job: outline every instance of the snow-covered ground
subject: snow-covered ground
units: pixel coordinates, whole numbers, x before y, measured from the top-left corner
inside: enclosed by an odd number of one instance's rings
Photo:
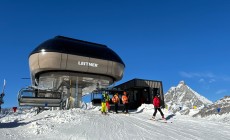
[[[153,121],[148,119],[151,118],[153,111],[153,105],[143,105],[135,111],[130,111],[130,115],[120,113],[118,114],[109,113],[109,115],[101,115],[98,107],[89,109],[79,109],[63,110],[45,111],[36,115],[35,110],[25,110],[21,112],[11,113],[9,115],[0,117],[0,140],[8,140],[12,139],[27,140],[45,139],[60,140],[104,140],[102,139],[117,140],[121,139],[124,140],[188,140],[230,140],[230,125],[229,121],[226,123],[220,122],[222,116],[212,116],[212,119],[194,118],[190,116],[183,116],[178,113],[174,115],[167,110],[163,110],[167,119],[167,123],[163,123],[159,121]],[[225,118],[229,120],[230,115],[226,114]],[[157,118],[161,118],[158,111]]]

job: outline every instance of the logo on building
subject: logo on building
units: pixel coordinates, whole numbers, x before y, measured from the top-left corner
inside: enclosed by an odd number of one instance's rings
[[[99,64],[95,63],[87,62],[78,61],[78,65],[84,66],[97,67],[98,67]]]

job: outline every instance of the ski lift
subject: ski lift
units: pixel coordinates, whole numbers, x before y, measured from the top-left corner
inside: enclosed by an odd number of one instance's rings
[[[62,99],[61,92],[57,91],[45,90],[36,89],[32,87],[28,87],[28,88],[21,89],[18,94],[18,99],[20,107],[21,106],[27,106],[44,107],[60,107],[62,102]]]

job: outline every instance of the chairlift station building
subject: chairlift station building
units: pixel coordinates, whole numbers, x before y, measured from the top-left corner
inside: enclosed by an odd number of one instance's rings
[[[20,90],[18,96],[19,105],[22,106],[53,107],[69,108],[80,107],[83,94],[83,90],[89,87],[93,87],[90,89],[105,88],[122,79],[125,67],[125,65],[121,58],[111,49],[104,45],[75,39],[61,36],[57,36],[42,43],[30,53],[29,58],[29,65],[31,76],[31,80],[32,86]],[[159,81],[138,80],[134,79],[123,84],[116,86],[117,89],[127,90],[130,94],[130,102],[131,106],[136,107],[139,105],[139,99],[143,99],[144,103],[151,103],[153,93],[159,92],[163,96],[162,83]]]

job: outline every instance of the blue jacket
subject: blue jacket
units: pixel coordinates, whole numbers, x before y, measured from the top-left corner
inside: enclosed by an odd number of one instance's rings
[[[108,94],[102,94],[101,98],[101,102],[106,103],[104,102],[109,101],[109,97]]]

